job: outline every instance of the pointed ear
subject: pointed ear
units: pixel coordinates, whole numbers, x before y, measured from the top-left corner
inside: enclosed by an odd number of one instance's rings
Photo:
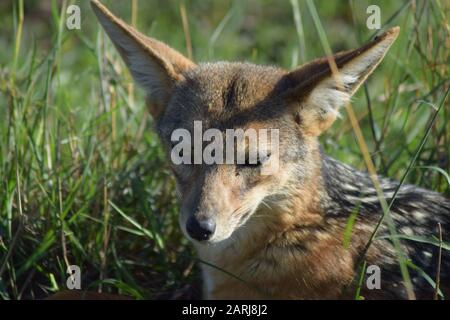
[[[97,0],[92,0],[91,5],[99,21],[123,59],[134,79],[139,85],[145,89],[148,96],[147,99],[152,116],[158,118],[162,113],[168,102],[175,83],[183,79],[183,73],[188,70],[195,67],[195,64],[178,52],[161,42],[145,36],[113,15],[110,11]]]
[[[314,61],[286,74],[278,84],[278,89],[282,91],[282,95],[286,100],[297,116],[296,117],[307,134],[318,135],[332,125],[338,115],[340,107],[346,103],[381,61],[390,47],[397,37],[399,32],[398,26],[377,37],[372,41],[360,48],[353,50],[336,54],[333,57],[338,70],[338,74],[333,73],[328,58],[322,58]]]

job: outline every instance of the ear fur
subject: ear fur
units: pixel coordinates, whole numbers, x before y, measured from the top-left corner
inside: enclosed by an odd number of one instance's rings
[[[135,81],[144,89],[148,95],[147,101],[152,115],[157,118],[161,115],[170,97],[171,92],[175,83],[183,78],[183,73],[188,70],[195,67],[194,63],[175,50],[163,43],[154,39],[145,36],[115,16],[102,4],[96,0],[92,0],[91,5],[100,23],[117,49],[131,73]]]
[[[299,113],[305,131],[312,135],[318,135],[330,126],[339,114],[339,110],[351,97],[382,60],[388,50],[399,34],[399,27],[394,27],[362,47],[354,50],[335,54],[333,58],[338,69],[338,75],[333,75],[328,58],[317,59],[285,75],[279,84],[283,97],[295,108],[294,112]]]

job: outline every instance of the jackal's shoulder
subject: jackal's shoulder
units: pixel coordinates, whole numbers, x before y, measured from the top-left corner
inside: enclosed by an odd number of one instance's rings
[[[378,177],[382,192],[390,208],[389,213],[394,224],[396,235],[401,241],[402,249],[410,261],[412,278],[413,283],[425,297],[429,297],[433,290],[422,274],[428,275],[431,279],[435,278],[441,254],[441,266],[440,276],[443,284],[450,288],[450,256],[448,251],[444,250],[440,253],[438,240],[441,234],[444,243],[449,242],[450,220],[450,199],[442,194],[409,184],[399,186],[399,182],[388,178]],[[325,213],[331,220],[341,224],[341,229],[346,227],[352,212],[357,214],[355,225],[357,231],[352,240],[366,243],[375,226],[382,216],[383,212],[378,195],[368,174],[357,170],[324,155],[322,172],[327,196],[324,201]],[[396,252],[392,244],[392,233],[388,229],[387,224],[383,223],[372,246],[377,255],[371,262],[381,266],[385,271],[385,278],[386,286],[391,286],[394,295],[398,296],[401,285],[402,278],[399,272]]]

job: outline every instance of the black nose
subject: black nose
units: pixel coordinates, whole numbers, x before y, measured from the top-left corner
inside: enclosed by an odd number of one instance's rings
[[[191,215],[188,220],[186,225],[186,229],[189,235],[194,239],[200,241],[204,241],[209,239],[215,231],[216,225],[213,219],[204,218],[202,219],[198,219]]]

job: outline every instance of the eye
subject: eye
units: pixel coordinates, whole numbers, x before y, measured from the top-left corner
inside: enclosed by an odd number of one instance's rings
[[[247,163],[247,162],[244,164],[239,165],[240,167],[251,168],[256,168],[261,166],[262,165],[261,161],[258,160],[256,163]]]
[[[268,153],[264,155],[258,154],[257,158],[255,163],[250,163],[249,155],[247,154],[246,153],[245,163],[243,164],[238,164],[239,167],[246,168],[252,168],[254,169],[259,167],[266,162],[267,162],[271,155],[272,154]]]

